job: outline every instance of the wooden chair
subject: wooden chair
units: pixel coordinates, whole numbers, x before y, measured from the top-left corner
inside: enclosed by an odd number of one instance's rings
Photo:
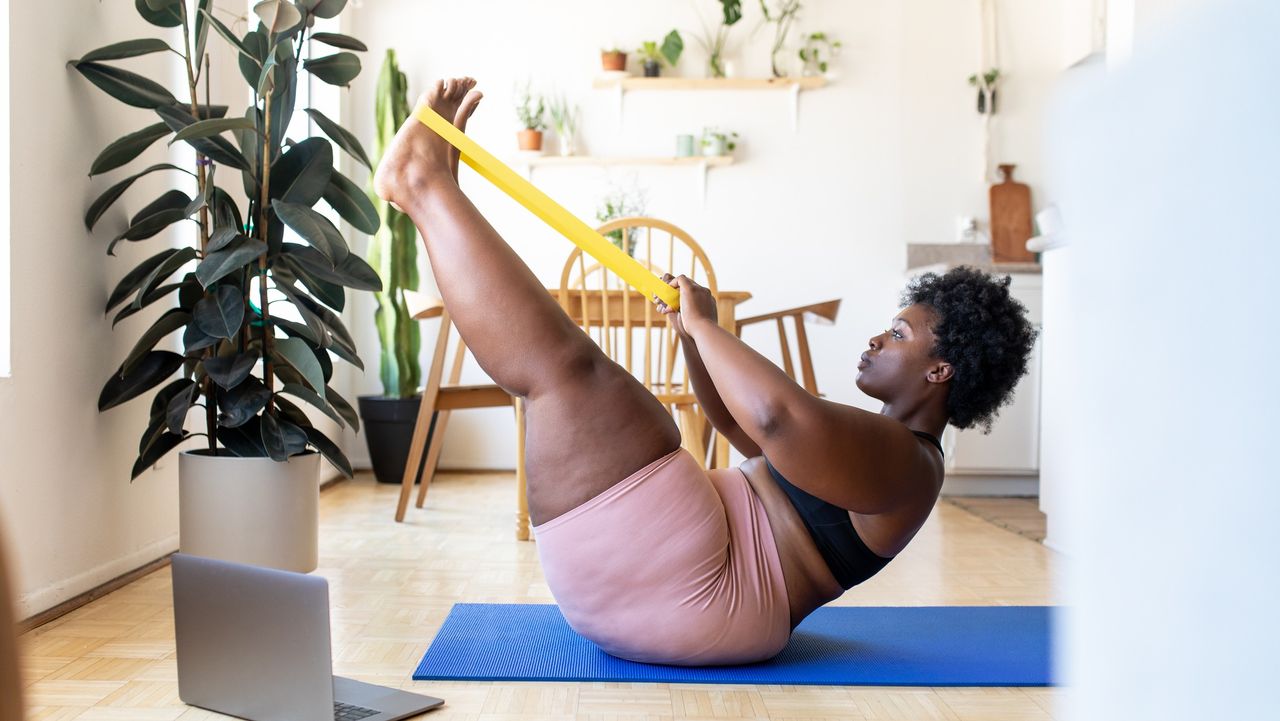
[[[736,321],[736,333],[740,338],[743,328],[763,322],[774,321],[777,329],[784,372],[792,379],[796,379],[793,361],[785,320],[790,318],[794,329],[804,387],[813,395],[820,397],[813,368],[805,325],[805,319],[834,324],[841,302],[840,298],[824,302],[742,319]]]
[[[404,473],[395,519],[402,523],[413,486],[422,467],[421,482],[415,506],[422,509],[437,467],[449,419],[452,411],[472,408],[516,406],[516,417],[518,486],[521,490],[517,502],[516,535],[519,540],[527,540],[529,536],[528,515],[524,489],[523,419],[519,401],[495,384],[459,385],[459,381],[467,349],[464,341],[458,336],[447,382],[444,378],[444,367],[453,325],[449,314],[441,299],[417,296],[412,319],[421,321],[439,317],[439,327],[431,365],[427,375]]]
[[[591,263],[581,249],[572,250],[562,270],[558,297],[562,307],[610,358],[630,372],[666,406],[680,426],[684,445],[705,468],[708,461],[708,444],[713,432],[694,395],[679,347],[679,339],[648,297],[626,284],[619,277],[599,264]],[[704,251],[688,233],[668,222],[653,218],[631,217],[609,221],[595,230],[605,236],[616,232],[635,258],[655,273],[685,274],[717,294],[716,276]]]

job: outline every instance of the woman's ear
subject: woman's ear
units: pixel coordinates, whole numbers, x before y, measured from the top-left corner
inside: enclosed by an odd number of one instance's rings
[[[953,377],[954,371],[952,365],[941,360],[930,367],[926,374],[927,381],[933,383],[943,383],[947,382]]]

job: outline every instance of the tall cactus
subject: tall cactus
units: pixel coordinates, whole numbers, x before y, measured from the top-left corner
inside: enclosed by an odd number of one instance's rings
[[[378,305],[375,320],[381,347],[380,374],[385,396],[389,398],[406,398],[415,394],[421,380],[419,326],[410,318],[404,295],[405,290],[417,291],[419,283],[417,264],[416,229],[411,219],[370,192],[382,224],[371,242],[367,260],[382,280],[383,290],[375,294]],[[399,70],[394,50],[389,48],[377,84],[375,106],[376,120],[375,167],[409,113],[406,76]]]

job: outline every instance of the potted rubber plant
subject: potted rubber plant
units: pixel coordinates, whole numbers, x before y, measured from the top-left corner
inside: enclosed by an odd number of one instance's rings
[[[522,128],[517,133],[518,148],[522,151],[542,151],[543,130],[546,126],[545,117],[545,103],[542,96],[531,92],[528,83],[517,91],[515,107],[517,116]]]
[[[164,162],[136,171],[112,185],[89,205],[84,221],[91,232],[138,178],[158,172],[174,179],[173,187],[138,210],[105,245],[109,256],[120,242],[144,243],[180,221],[194,220],[194,237],[166,232],[167,244],[122,277],[105,303],[114,325],[158,303],[168,309],[140,333],[134,348],[108,376],[97,403],[102,412],[148,394],[152,407],[131,475],[134,479],[165,455],[187,444],[179,458],[180,546],[185,552],[300,571],[312,571],[317,564],[319,457],[350,478],[351,464],[335,442],[315,426],[303,408],[309,406],[341,427],[360,423],[353,407],[330,385],[335,357],[362,368],[353,338],[340,319],[346,289],[379,290],[382,284],[371,267],[351,252],[336,226],[314,206],[322,201],[360,233],[375,233],[380,219],[361,187],[335,169],[333,143],[368,168],[372,165],[355,137],[314,107],[303,110],[325,137],[288,137],[301,75],[345,87],[359,74],[362,42],[341,34],[312,31],[315,19],[336,17],[346,0],[268,0],[255,5],[256,27],[239,36],[215,16],[212,0],[136,0],[136,9],[147,22],[162,28],[182,28],[180,47],[157,38],[126,40],[90,52],[69,64],[100,90],[151,117],[147,126],[112,143],[91,163],[91,176],[125,167],[155,141],[185,142],[196,152],[191,169]],[[210,102],[208,40],[214,33],[230,44],[252,100],[242,113]],[[183,60],[178,92],[115,63],[155,52],[173,52]],[[176,333],[182,341],[178,352],[157,347]],[[226,187],[240,183],[247,201],[241,204]],[[196,432],[186,428],[193,411],[201,418]]]
[[[410,218],[380,198],[370,188],[368,195],[382,222],[369,244],[368,260],[382,281],[382,290],[375,293],[377,304],[375,322],[381,351],[379,367],[382,395],[366,395],[357,398],[375,478],[380,482],[400,484],[408,456],[420,401],[418,394],[422,371],[419,355],[421,344],[419,323],[411,318],[404,292],[418,290],[419,283],[416,228]],[[394,49],[387,49],[375,93],[375,167],[410,112],[407,78],[398,66]]]

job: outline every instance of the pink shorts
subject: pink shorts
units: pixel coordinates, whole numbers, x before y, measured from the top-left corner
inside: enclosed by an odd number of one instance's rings
[[[750,663],[767,659],[781,651],[791,635],[789,606],[780,559],[764,508],[740,469],[704,471],[687,451],[680,449],[646,466],[588,502],[534,529],[545,578],[569,626],[613,656],[640,662],[695,666]]]

